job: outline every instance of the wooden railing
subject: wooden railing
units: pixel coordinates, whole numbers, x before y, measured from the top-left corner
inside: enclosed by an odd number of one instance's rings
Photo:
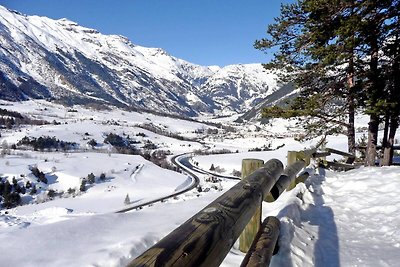
[[[260,230],[257,234],[249,250],[241,264],[240,267],[248,267],[269,266],[270,261],[272,256],[276,250],[276,244],[278,239],[280,228],[280,221],[275,217],[270,216],[265,219],[261,226]]]
[[[153,246],[131,262],[128,266],[175,266],[196,267],[201,266],[208,267],[219,266],[261,203],[264,197],[270,190],[277,180],[282,172],[283,168],[283,164],[277,159],[272,159],[222,195]]]
[[[339,170],[348,171],[359,166],[354,163],[356,159],[355,155],[351,154],[352,153],[345,152],[330,148],[325,148],[325,149],[318,151],[315,149],[309,149],[302,151],[288,151],[288,166],[299,160],[305,161],[307,166],[309,164],[311,159],[319,159],[320,161],[325,167],[334,169],[335,170]],[[342,162],[334,161],[328,161],[323,158],[330,155],[335,154],[342,156],[343,160]],[[292,183],[291,187],[295,186]]]
[[[304,167],[310,163],[311,158],[325,157],[333,153],[341,155],[347,158],[347,166],[354,160],[354,155],[332,149],[319,152],[314,148],[302,151],[288,151],[288,165],[283,171],[283,164],[277,159],[270,160],[245,178],[161,240],[130,263],[128,267],[147,266],[178,266],[193,267],[204,266],[208,267],[219,266],[237,239],[249,222],[260,207],[263,200],[275,201],[283,191],[293,188],[296,183],[307,179],[308,173],[304,173],[298,177],[297,175]],[[251,238],[252,243],[241,266],[243,267],[268,266],[279,235],[279,219],[269,216]],[[258,167],[262,160],[244,160],[247,166],[253,165]]]
[[[297,183],[294,183],[298,173],[304,168],[306,164],[304,160],[299,160],[294,162],[294,163],[287,166],[275,184],[271,189],[267,199],[265,201],[272,202],[276,200],[277,200],[280,195],[287,189],[295,186],[290,186]]]

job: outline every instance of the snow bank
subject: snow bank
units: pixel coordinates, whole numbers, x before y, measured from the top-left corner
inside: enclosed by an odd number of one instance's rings
[[[178,192],[188,187],[193,183],[193,179],[191,177],[187,177],[187,179],[181,184],[177,187],[176,187],[175,191]]]
[[[338,173],[322,170],[308,179],[305,184],[300,184],[293,190],[282,195],[287,204],[275,215],[281,220],[281,230],[279,242],[280,249],[278,254],[272,258],[271,267],[280,266],[306,267],[310,266],[396,266],[400,260],[400,231],[398,227],[400,220],[400,195],[396,190],[399,184],[398,175],[400,167],[387,167],[383,168],[364,168],[343,173]]]

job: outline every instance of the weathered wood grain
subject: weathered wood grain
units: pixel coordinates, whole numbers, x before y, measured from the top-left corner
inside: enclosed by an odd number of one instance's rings
[[[276,200],[280,196],[282,192],[289,188],[289,186],[293,183],[295,183],[296,175],[305,167],[305,163],[303,160],[299,160],[290,165],[286,167],[276,183],[275,184],[271,189],[270,192],[270,197],[267,202],[272,202]]]
[[[252,244],[250,249],[246,255],[240,267],[262,267],[269,266],[270,261],[275,249],[276,245],[279,235],[280,228],[280,224],[279,220],[275,217],[270,216],[266,218],[262,224],[260,230],[257,234],[256,238]]]
[[[256,235],[260,228],[261,222],[261,207],[262,203],[260,203],[253,216],[250,220],[241,234],[239,238],[239,250],[242,252],[247,253]],[[242,159],[242,179],[246,179],[250,174],[259,168],[264,164],[264,161],[259,159]]]
[[[278,159],[268,160],[267,163],[247,177],[247,179],[241,181],[161,240],[156,244],[130,263],[128,266],[163,266],[208,267],[219,266],[245,227],[259,205],[264,195],[272,188],[283,169],[283,165]]]
[[[303,183],[307,180],[310,175],[308,172],[305,172],[303,173],[297,177],[296,176],[295,183],[295,184],[302,183]]]
[[[323,158],[331,155],[331,153],[326,151],[322,152],[317,152],[312,155],[314,159],[315,158]]]
[[[358,167],[358,166],[350,164],[337,162],[325,161],[327,162],[324,162],[327,168],[330,168],[336,170],[346,171],[354,169]]]
[[[331,153],[340,155],[346,157],[346,159],[345,163],[348,164],[352,164],[355,160],[355,155],[345,152],[330,148],[326,148],[326,151]]]

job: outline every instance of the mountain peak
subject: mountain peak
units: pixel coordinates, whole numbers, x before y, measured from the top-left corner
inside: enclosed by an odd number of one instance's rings
[[[0,81],[3,85],[0,91],[0,98],[19,100],[30,98],[52,98],[69,104],[80,103],[93,103],[113,105],[193,116],[202,113],[218,113],[224,110],[231,112],[242,112],[273,91],[276,87],[272,74],[265,73],[261,65],[249,64],[231,65],[226,67],[212,66],[200,66],[172,56],[160,48],[148,48],[135,45],[126,37],[119,35],[104,35],[93,29],[87,28],[65,18],[57,20],[36,16],[25,16],[0,7],[0,15],[4,18],[0,22],[0,28],[5,33],[1,35],[2,46],[0,48]]]

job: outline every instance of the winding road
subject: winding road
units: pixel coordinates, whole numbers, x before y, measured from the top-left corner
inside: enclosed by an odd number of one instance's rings
[[[126,207],[126,208],[116,211],[116,213],[122,213],[130,211],[130,210],[139,209],[145,206],[150,205],[154,203],[163,201],[169,198],[172,198],[187,192],[195,188],[199,185],[200,181],[199,177],[194,173],[196,172],[201,174],[205,174],[210,175],[221,178],[228,179],[240,180],[240,178],[232,176],[226,176],[210,172],[199,168],[195,166],[190,163],[190,158],[192,157],[192,153],[185,153],[176,155],[171,158],[171,161],[177,168],[182,170],[187,173],[189,178],[191,178],[191,183],[187,187],[180,190],[174,193],[152,200],[139,204]]]
[[[190,163],[189,158],[191,153],[186,153],[182,154],[176,155],[171,158],[171,162],[179,169],[181,169],[187,173],[189,178],[191,178],[191,183],[187,187],[180,190],[174,193],[155,199],[139,204],[135,205],[131,205],[123,209],[116,211],[116,213],[122,213],[130,211],[135,209],[139,209],[145,206],[150,205],[157,202],[160,202],[169,198],[172,198],[179,195],[189,191],[193,189],[199,185],[200,180],[198,176],[194,172],[194,171],[205,174],[207,172],[195,167]]]
[[[189,178],[191,178],[191,183],[187,187],[180,190],[174,193],[155,199],[139,204],[126,207],[126,208],[116,211],[116,213],[122,213],[130,211],[135,209],[139,209],[145,206],[150,205],[154,203],[163,201],[169,198],[172,198],[187,192],[195,188],[199,185],[200,181],[199,177],[194,173],[196,172],[202,174],[212,175],[213,176],[226,179],[240,180],[240,178],[233,176],[226,176],[204,170],[199,168],[195,166],[190,163],[190,158],[192,157],[192,153],[184,153],[182,154],[176,155],[171,158],[171,161],[177,168],[182,170],[187,173]]]

